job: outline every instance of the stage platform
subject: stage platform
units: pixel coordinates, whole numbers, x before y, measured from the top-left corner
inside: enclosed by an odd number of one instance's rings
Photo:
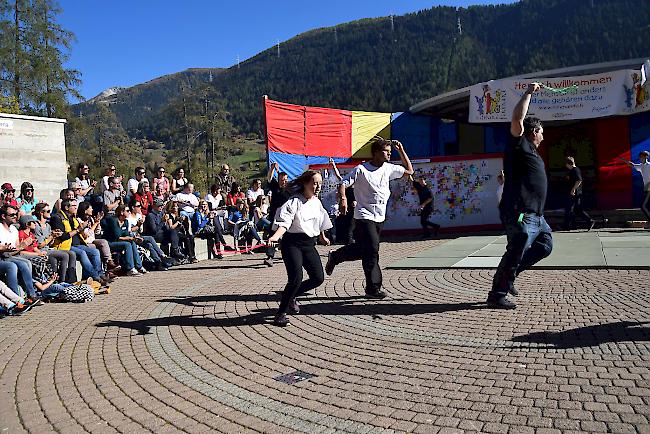
[[[534,268],[541,269],[650,269],[650,231],[633,229],[611,229],[586,232],[553,232],[554,248],[552,254],[537,264]],[[505,235],[489,235],[485,236],[471,236],[452,239],[438,246],[418,253],[389,265],[387,268],[398,269],[496,268],[505,250],[506,239]]]

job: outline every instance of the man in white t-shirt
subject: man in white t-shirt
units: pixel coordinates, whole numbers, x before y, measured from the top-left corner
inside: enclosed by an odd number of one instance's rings
[[[325,270],[327,274],[331,275],[336,265],[342,262],[357,260],[361,259],[366,279],[365,293],[367,298],[381,299],[387,295],[381,290],[382,284],[382,276],[379,264],[379,251],[380,235],[385,218],[387,203],[390,196],[389,181],[412,175],[414,170],[402,144],[398,141],[381,139],[373,143],[371,148],[372,159],[359,165],[342,180],[338,187],[339,210],[342,215],[347,214],[348,207],[345,190],[354,184],[356,204],[354,209],[355,229],[355,242],[330,252]],[[389,163],[392,146],[396,149],[404,166]]]
[[[198,207],[199,203],[198,197],[194,193],[194,184],[189,183],[184,186],[183,192],[178,193],[174,196],[173,200],[177,201],[179,206],[181,215],[191,219],[194,214],[197,207]]]
[[[623,160],[635,170],[641,173],[643,181],[644,196],[641,205],[641,209],[647,219],[646,229],[650,229],[650,161],[648,161],[648,157],[650,157],[650,152],[646,151],[641,151],[639,154],[640,163],[634,163],[630,161]]]
[[[134,176],[128,180],[127,187],[127,195],[129,196],[129,200],[137,192],[140,182],[146,180],[148,183],[148,180],[145,175],[146,175],[146,171],[144,167],[136,167],[134,172]]]

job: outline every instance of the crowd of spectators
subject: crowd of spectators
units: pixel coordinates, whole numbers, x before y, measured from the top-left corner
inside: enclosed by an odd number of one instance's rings
[[[117,177],[115,165],[108,165],[101,180],[92,180],[89,175],[91,167],[81,162],[76,169],[76,176],[51,205],[39,199],[31,182],[22,182],[19,195],[10,183],[2,183],[0,201],[0,317],[21,314],[46,302],[59,301],[86,301],[97,294],[110,292],[110,282],[121,276],[138,277],[153,271],[165,271],[174,266],[196,262],[195,238],[206,240],[210,256],[221,260],[226,253],[253,254],[256,249],[264,247],[261,232],[267,236],[270,229],[271,192],[263,190],[261,179],[255,179],[248,188],[243,188],[230,173],[229,165],[223,165],[206,195],[199,194],[181,167],[168,178],[164,167],[158,167],[149,182],[145,168],[136,167],[131,178]],[[81,268],[81,276],[77,275],[77,262]],[[232,242],[225,241],[227,235],[232,237]],[[88,288],[92,288],[91,295],[87,295]]]

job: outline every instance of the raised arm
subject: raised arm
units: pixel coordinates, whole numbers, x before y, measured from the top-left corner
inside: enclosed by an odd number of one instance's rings
[[[524,130],[523,121],[526,116],[531,100],[532,94],[540,89],[539,83],[534,82],[529,84],[528,89],[524,93],[514,109],[511,122],[511,134],[515,137],[522,137]]]
[[[339,171],[333,158],[330,157],[329,161],[332,165],[335,175],[340,182],[343,178]]]
[[[398,152],[402,163],[406,169],[403,177],[411,176],[414,172],[414,168],[413,170],[412,164],[406,152],[402,143],[396,140],[391,140],[394,147]]]
[[[276,162],[272,162],[269,168],[269,170],[267,176],[267,182],[269,182],[273,179],[274,173],[275,171],[279,171],[279,164]]]

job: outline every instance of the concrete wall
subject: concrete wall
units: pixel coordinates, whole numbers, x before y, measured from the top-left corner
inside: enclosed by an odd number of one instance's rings
[[[34,186],[36,199],[46,201],[51,204],[58,198],[60,189],[67,187],[67,165],[66,161],[64,127],[67,120],[61,119],[17,115],[0,113],[0,183],[10,182],[16,190],[16,196],[19,195],[20,184],[25,181],[31,182]]]

